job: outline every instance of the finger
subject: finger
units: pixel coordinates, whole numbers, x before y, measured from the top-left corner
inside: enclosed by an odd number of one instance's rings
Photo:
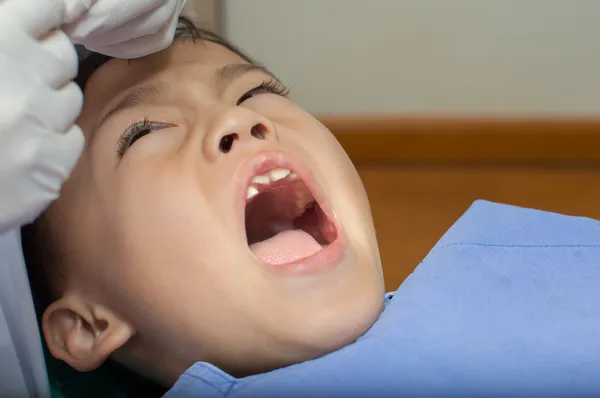
[[[17,30],[11,33],[11,40],[0,40],[0,52],[5,57],[12,60],[18,67],[29,73],[34,81],[39,78],[46,85],[56,88],[62,87],[76,76],[78,61],[74,47],[64,33],[55,30],[41,42]],[[6,33],[11,28],[6,26],[0,26],[0,36]]]
[[[39,43],[43,49],[48,71],[48,75],[45,80],[49,86],[56,88],[64,86],[67,82],[72,80],[77,76],[78,68],[78,56],[75,47],[64,32],[60,30],[55,30]]]
[[[173,42],[175,33],[177,26],[177,17],[174,12],[175,17],[171,23],[164,26],[155,34],[136,38],[119,44],[107,46],[86,46],[89,50],[110,56],[126,59],[131,59],[143,57],[162,50],[166,48]]]
[[[0,25],[13,21],[30,35],[35,38],[40,38],[53,29],[60,27],[65,17],[65,6],[63,1],[49,0],[9,0],[4,3],[0,9]]]
[[[175,4],[178,0],[170,0],[164,2],[161,6],[138,16],[133,19],[101,34],[93,34],[85,39],[85,46],[103,47],[114,45],[132,40],[136,38],[155,34],[167,24],[173,20],[173,16],[176,10]]]
[[[63,26],[64,31],[68,34],[72,41],[77,44],[84,44],[87,39],[93,36],[99,36],[115,28],[126,24],[141,14],[144,14],[160,7],[165,1],[163,0],[142,0],[123,2],[125,1],[107,0],[97,1],[81,19],[73,23],[67,24]]]
[[[71,82],[62,88],[57,90],[52,90],[45,87],[41,87],[36,95],[30,97],[30,108],[29,117],[50,130],[58,132],[64,132],[74,123],[82,109],[83,103],[83,95],[80,88],[75,83]]]
[[[10,126],[22,120],[33,120],[39,125],[60,132],[64,131],[77,117],[82,108],[83,100],[83,95],[80,88],[73,82],[68,83],[59,89],[54,89],[42,83],[37,75],[33,74],[12,58],[0,53],[0,86],[3,92],[11,93],[11,95],[0,96],[0,129]]]
[[[78,126],[72,125],[64,135],[49,131],[36,123],[26,122],[18,130],[19,134],[10,134],[1,144],[11,149],[9,158],[0,158],[0,169],[5,170],[0,175],[0,197],[7,199],[2,202],[3,208],[0,217],[0,229],[8,224],[15,227],[32,221],[54,200],[58,197],[61,185],[65,182],[73,169],[84,147],[84,138],[81,130]],[[11,192],[5,191],[8,186]],[[11,198],[20,198],[12,201]]]
[[[72,124],[64,134],[55,134],[49,131],[45,136],[39,151],[39,155],[40,159],[49,160],[44,162],[46,170],[43,171],[48,175],[53,176],[57,179],[54,183],[59,184],[67,179],[75,166],[79,157],[83,150],[85,143],[84,135],[80,127]]]

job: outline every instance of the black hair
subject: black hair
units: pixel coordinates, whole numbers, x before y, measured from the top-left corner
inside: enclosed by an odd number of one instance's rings
[[[175,33],[175,40],[188,38],[194,41],[208,42],[212,42],[222,46],[237,54],[246,61],[251,64],[257,63],[232,44],[217,34],[213,32],[197,27],[192,20],[186,17],[180,17],[178,21],[178,26]],[[90,52],[83,48],[78,48],[79,60],[79,71],[75,81],[83,92],[89,79],[94,73],[99,68],[113,58],[112,57],[97,53]]]
[[[113,396],[120,396],[125,398],[142,396],[146,397],[161,396],[165,393],[164,389],[136,375],[110,360],[98,370],[84,374],[79,373],[64,364],[52,358],[44,344],[46,362],[53,395],[57,394],[64,398],[85,396],[91,398]],[[60,243],[53,232],[47,210],[34,223],[24,226],[21,230],[23,253],[38,320],[50,304],[61,296],[61,282],[66,274],[68,260],[62,252]],[[191,20],[185,17],[180,17],[174,39],[190,39],[196,42],[212,42],[222,46],[237,54],[251,65],[257,63],[217,34],[197,27]],[[102,66],[112,59],[112,57],[78,48],[79,70],[75,81],[83,91],[92,75]]]

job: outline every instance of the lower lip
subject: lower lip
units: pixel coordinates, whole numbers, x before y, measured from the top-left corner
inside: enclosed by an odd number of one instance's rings
[[[264,267],[277,274],[291,276],[311,275],[327,271],[336,267],[342,261],[345,256],[346,250],[346,246],[338,231],[338,235],[335,241],[329,244],[321,250],[312,255],[289,263],[276,265],[260,262]]]

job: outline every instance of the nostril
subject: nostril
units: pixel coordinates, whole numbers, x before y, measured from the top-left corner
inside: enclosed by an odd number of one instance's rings
[[[233,134],[229,134],[222,137],[219,143],[219,150],[223,153],[228,153],[231,149],[233,145],[234,141],[238,139],[238,135],[234,133]]]
[[[262,124],[261,123],[254,125],[251,129],[251,135],[256,138],[259,139],[265,139],[267,128]]]

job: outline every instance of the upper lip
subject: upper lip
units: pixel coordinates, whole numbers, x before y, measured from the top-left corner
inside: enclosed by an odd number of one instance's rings
[[[275,168],[287,169],[296,174],[304,183],[324,213],[334,225],[339,234],[340,231],[338,221],[331,206],[322,188],[318,183],[312,172],[306,163],[291,153],[279,150],[266,150],[257,153],[248,159],[241,165],[237,174],[235,196],[236,194],[237,211],[245,236],[245,222],[246,192],[251,183],[252,178],[265,173]]]

